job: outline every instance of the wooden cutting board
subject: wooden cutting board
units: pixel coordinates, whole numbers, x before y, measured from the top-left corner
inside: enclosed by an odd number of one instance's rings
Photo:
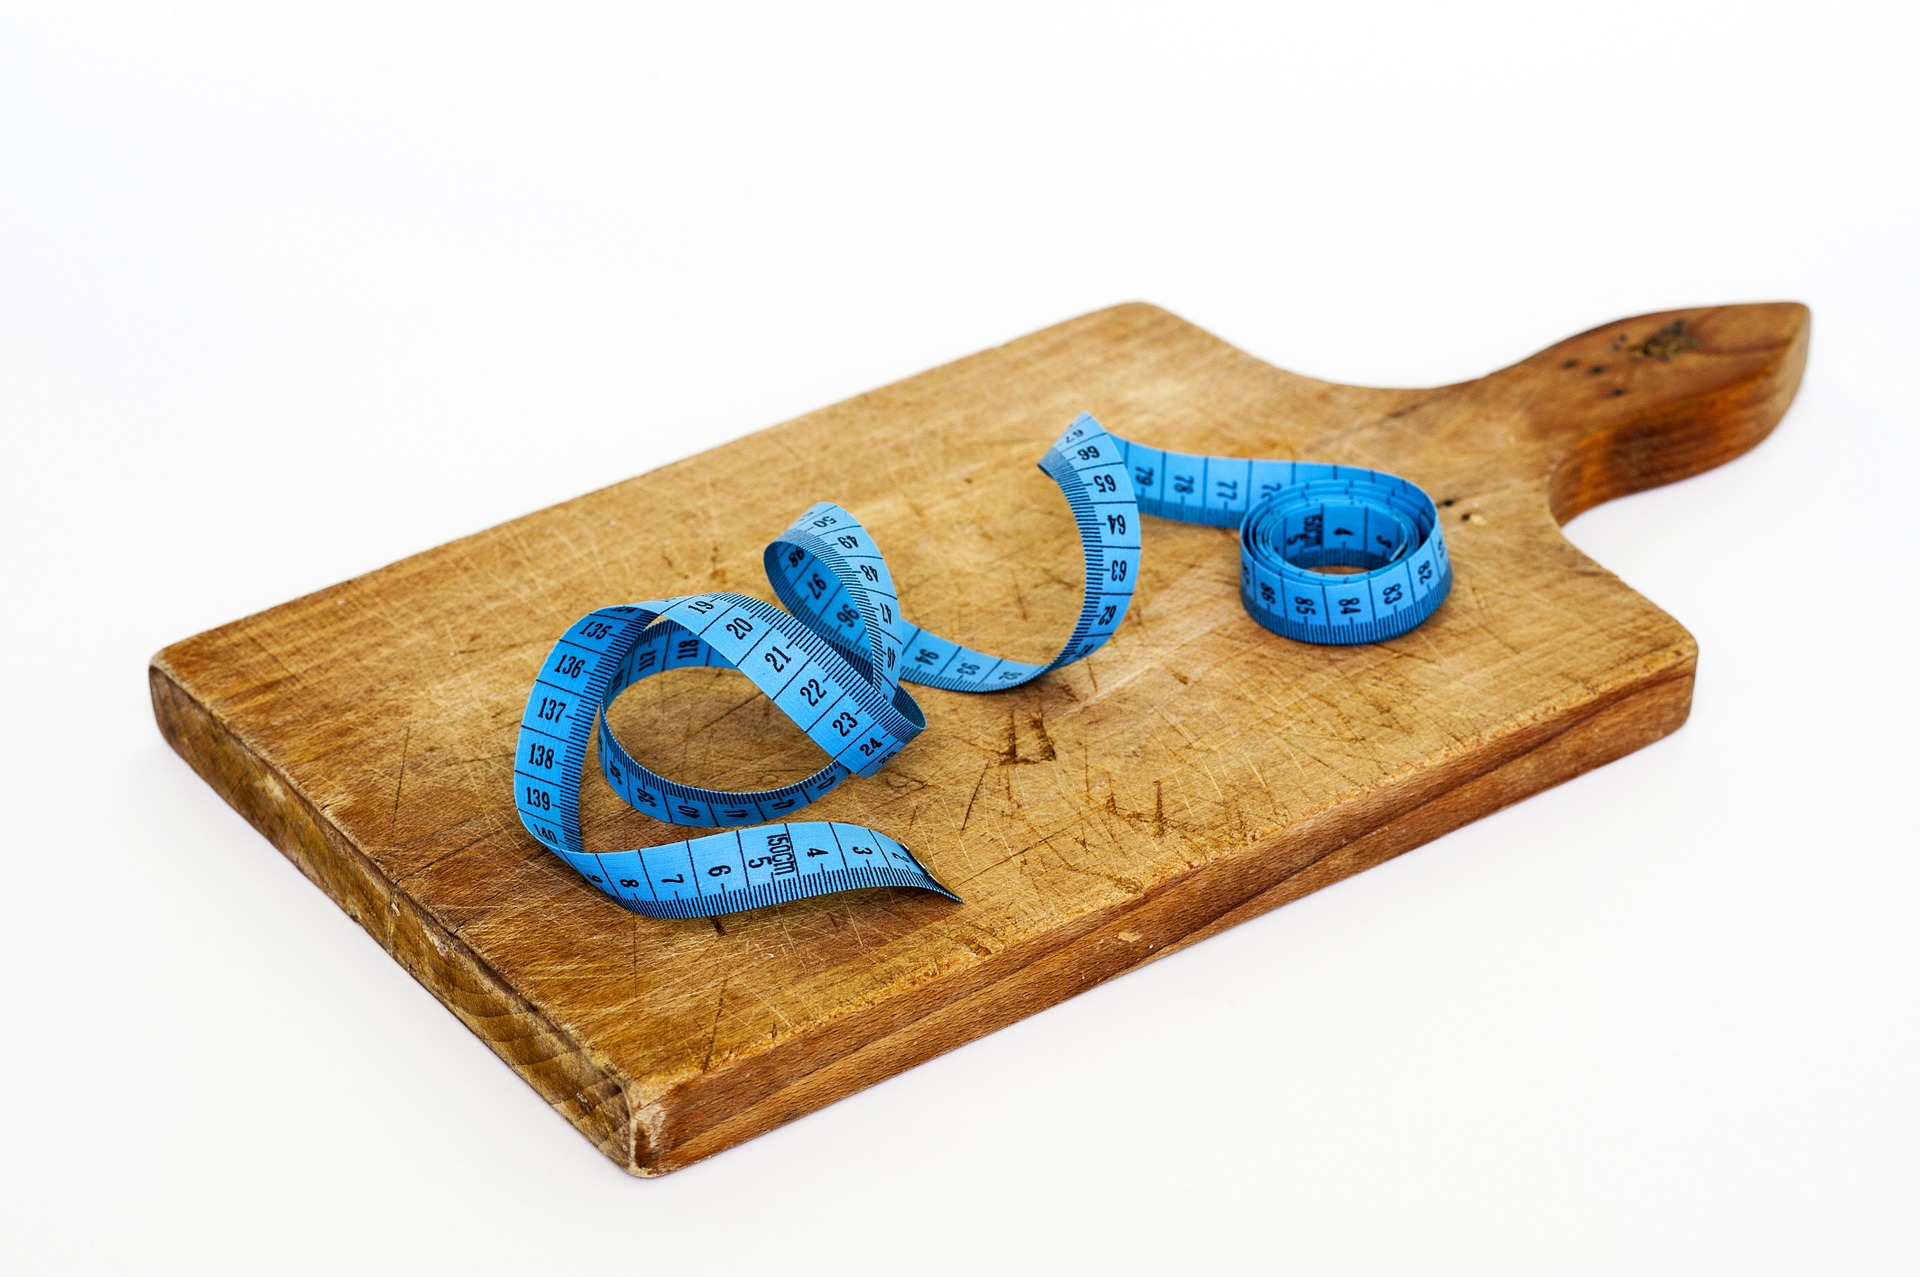
[[[1707,470],[1763,439],[1793,398],[1807,354],[1808,311],[1791,303],[1675,311],[1606,324],[1480,380],[1420,391],[1346,387],[1283,372],[1154,307],[1135,303],[1087,315],[172,645],[154,658],[149,678],[160,730],[198,772],[605,1154],[640,1175],[670,1171],[1657,739],[1687,717],[1697,650],[1687,631],[1563,539],[1557,523],[1605,499]],[[712,588],[762,594],[761,547],[815,499],[854,510],[886,550],[911,617],[956,640],[1031,661],[1049,657],[1077,611],[1080,555],[1065,504],[1033,462],[1081,409],[1132,440],[1185,451],[1358,463],[1406,475],[1439,499],[1458,582],[1435,618],[1402,639],[1353,649],[1300,646],[1255,626],[1238,603],[1236,538],[1219,530],[1147,521],[1138,599],[1118,635],[1094,657],[1008,694],[972,696],[915,688],[931,727],[876,778],[847,783],[805,816],[870,824],[910,846],[966,903],[881,888],[695,922],[637,918],[593,890],[520,828],[511,802],[516,724],[536,667],[560,630],[592,607]],[[644,682],[613,708],[634,755],[676,779],[750,788],[798,779],[818,764],[815,748],[736,673],[690,669]],[[589,849],[647,846],[682,836],[621,806],[590,764],[583,815]]]

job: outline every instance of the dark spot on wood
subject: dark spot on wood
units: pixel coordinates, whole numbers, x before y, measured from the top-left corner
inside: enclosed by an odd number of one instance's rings
[[[1589,368],[1589,375],[1599,375],[1605,371],[1605,365],[1595,365]]]
[[[1634,360],[1656,359],[1661,362],[1670,362],[1676,355],[1699,348],[1701,343],[1697,335],[1687,329],[1685,320],[1676,320],[1659,329],[1644,341],[1628,348],[1629,357]]]
[[[1568,359],[1562,364],[1563,369],[1571,369],[1577,366],[1579,361],[1576,359]]]
[[[1611,391],[1611,397],[1617,397],[1622,396],[1627,393],[1626,388],[1616,388]]]
[[[1452,507],[1455,503],[1455,498],[1446,498],[1439,503],[1443,507]]]
[[[1472,517],[1472,513],[1470,512],[1463,512],[1460,517],[1463,522],[1469,521]]]

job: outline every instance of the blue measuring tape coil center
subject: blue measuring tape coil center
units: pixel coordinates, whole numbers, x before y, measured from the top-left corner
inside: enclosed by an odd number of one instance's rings
[[[1357,467],[1210,457],[1160,451],[1122,440],[1083,413],[1038,463],[1066,498],[1082,543],[1085,585],[1079,617],[1055,658],[1038,666],[975,651],[907,621],[880,548],[855,517],[832,503],[815,504],[767,547],[764,566],[782,607],[741,594],[710,592],[597,609],[573,623],[548,653],[523,712],[515,761],[516,808],[530,833],[603,892],[634,912],[656,917],[701,917],[858,887],[905,885],[955,898],[898,842],[862,825],[785,819],[854,776],[871,776],[928,725],[906,682],[973,694],[1019,686],[1097,651],[1122,623],[1139,573],[1141,514],[1241,530],[1241,598],[1254,621],[1288,638],[1329,645],[1380,641],[1404,633],[1431,616],[1450,588],[1451,572],[1434,502],[1421,489],[1395,476]],[[727,666],[749,677],[827,756],[807,779],[762,791],[722,791],[671,781],[635,760],[614,734],[604,711],[625,688],[668,669]],[[590,743],[596,743],[602,775],[627,804],[670,825],[730,830],[629,851],[589,852],[582,841],[579,793]]]

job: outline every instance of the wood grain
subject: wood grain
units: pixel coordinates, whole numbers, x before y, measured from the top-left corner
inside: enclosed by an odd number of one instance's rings
[[[1808,313],[1798,304],[1728,306],[1648,315],[1596,328],[1482,379],[1433,389],[1356,389],[1283,372],[1154,307],[1133,303],[1079,318],[172,645],[154,658],[149,676],[160,729],[194,768],[590,1140],[629,1171],[651,1175],[683,1166],[1199,938],[1371,865],[1675,730],[1688,714],[1696,650],[1688,632],[1563,539],[1557,523],[1601,501],[1716,466],[1764,438],[1794,395],[1807,352]],[[1032,661],[1048,657],[1078,607],[1078,548],[1064,502],[1032,463],[1083,408],[1129,439],[1188,451],[1353,462],[1405,474],[1441,500],[1458,583],[1430,623],[1392,642],[1349,649],[1295,645],[1255,626],[1236,599],[1237,547],[1230,533],[1149,520],[1138,599],[1121,632],[1093,658],[1011,693],[977,697],[916,688],[931,725],[880,777],[846,784],[806,816],[871,824],[902,840],[967,903],[878,889],[691,923],[634,917],[592,890],[517,825],[509,787],[517,717],[538,662],[561,628],[591,607],[713,587],[762,594],[761,546],[814,499],[855,510],[886,550],[912,617],[957,640]],[[688,670],[646,681],[613,708],[636,756],[677,779],[743,787],[797,779],[815,766],[815,749],[736,673]],[[647,846],[679,835],[624,808],[592,774],[582,807],[589,847]]]

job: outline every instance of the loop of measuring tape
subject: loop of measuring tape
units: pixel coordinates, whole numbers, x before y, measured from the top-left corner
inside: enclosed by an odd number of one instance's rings
[[[1120,624],[1131,596],[1139,558],[1138,514],[1117,446],[1091,417],[1081,416],[1039,463],[1066,496],[1081,535],[1087,587],[1074,629],[1054,660],[1039,666],[980,653],[910,623],[902,616],[890,572],[871,536],[850,513],[828,502],[815,505],[766,548],[769,581],[787,610],[748,596],[712,592],[596,610],[572,625],[547,656],[523,714],[516,756],[516,807],[530,833],[629,910],[656,917],[699,917],[861,886],[912,886],[951,896],[898,842],[863,827],[835,822],[773,822],[831,792],[847,775],[871,775],[925,727],[925,718],[902,681],[974,693],[1018,686],[1097,650]],[[820,770],[798,783],[754,792],[719,791],[670,781],[634,760],[613,734],[604,711],[631,684],[668,669],[709,665],[732,667],[745,674],[829,756]],[[600,767],[609,784],[632,806],[670,824],[744,829],[637,850],[594,854],[583,847],[578,792],[589,743],[597,727]]]
[[[968,649],[905,620],[887,565],[872,537],[849,512],[829,503],[815,504],[764,552],[768,578],[786,610],[750,596],[713,592],[598,609],[573,624],[546,657],[522,717],[515,763],[516,807],[527,830],[599,889],[633,912],[658,917],[701,917],[858,887],[890,885],[922,888],[957,900],[899,842],[859,825],[782,819],[836,788],[849,775],[871,776],[926,727],[926,719],[903,682],[968,693],[1013,688],[1089,655],[1106,642],[1124,619],[1139,571],[1141,513],[1242,530],[1242,598],[1256,622],[1288,637],[1316,643],[1358,643],[1394,637],[1426,619],[1445,596],[1452,577],[1432,500],[1404,479],[1360,468],[1191,456],[1132,445],[1082,413],[1039,462],[1067,499],[1081,539],[1086,582],[1080,614],[1056,657],[1042,665],[1019,662]],[[756,791],[724,791],[672,782],[633,759],[611,730],[604,711],[626,687],[666,669],[723,665],[743,672],[828,755],[826,764],[802,782]],[[635,850],[589,853],[580,833],[579,792],[589,743],[596,733],[602,774],[626,803],[669,824],[733,830]],[[1312,570],[1329,564],[1355,567],[1355,575],[1332,576]]]
[[[1383,641],[1407,632],[1429,617],[1449,592],[1452,574],[1435,502],[1421,488],[1395,475],[1354,466],[1212,457],[1157,450],[1113,437],[1129,468],[1141,512],[1178,521],[1239,529],[1242,544],[1241,589],[1244,606],[1257,623],[1288,638],[1318,644],[1341,645]],[[1331,565],[1356,568],[1353,574],[1335,575],[1317,570]]]

